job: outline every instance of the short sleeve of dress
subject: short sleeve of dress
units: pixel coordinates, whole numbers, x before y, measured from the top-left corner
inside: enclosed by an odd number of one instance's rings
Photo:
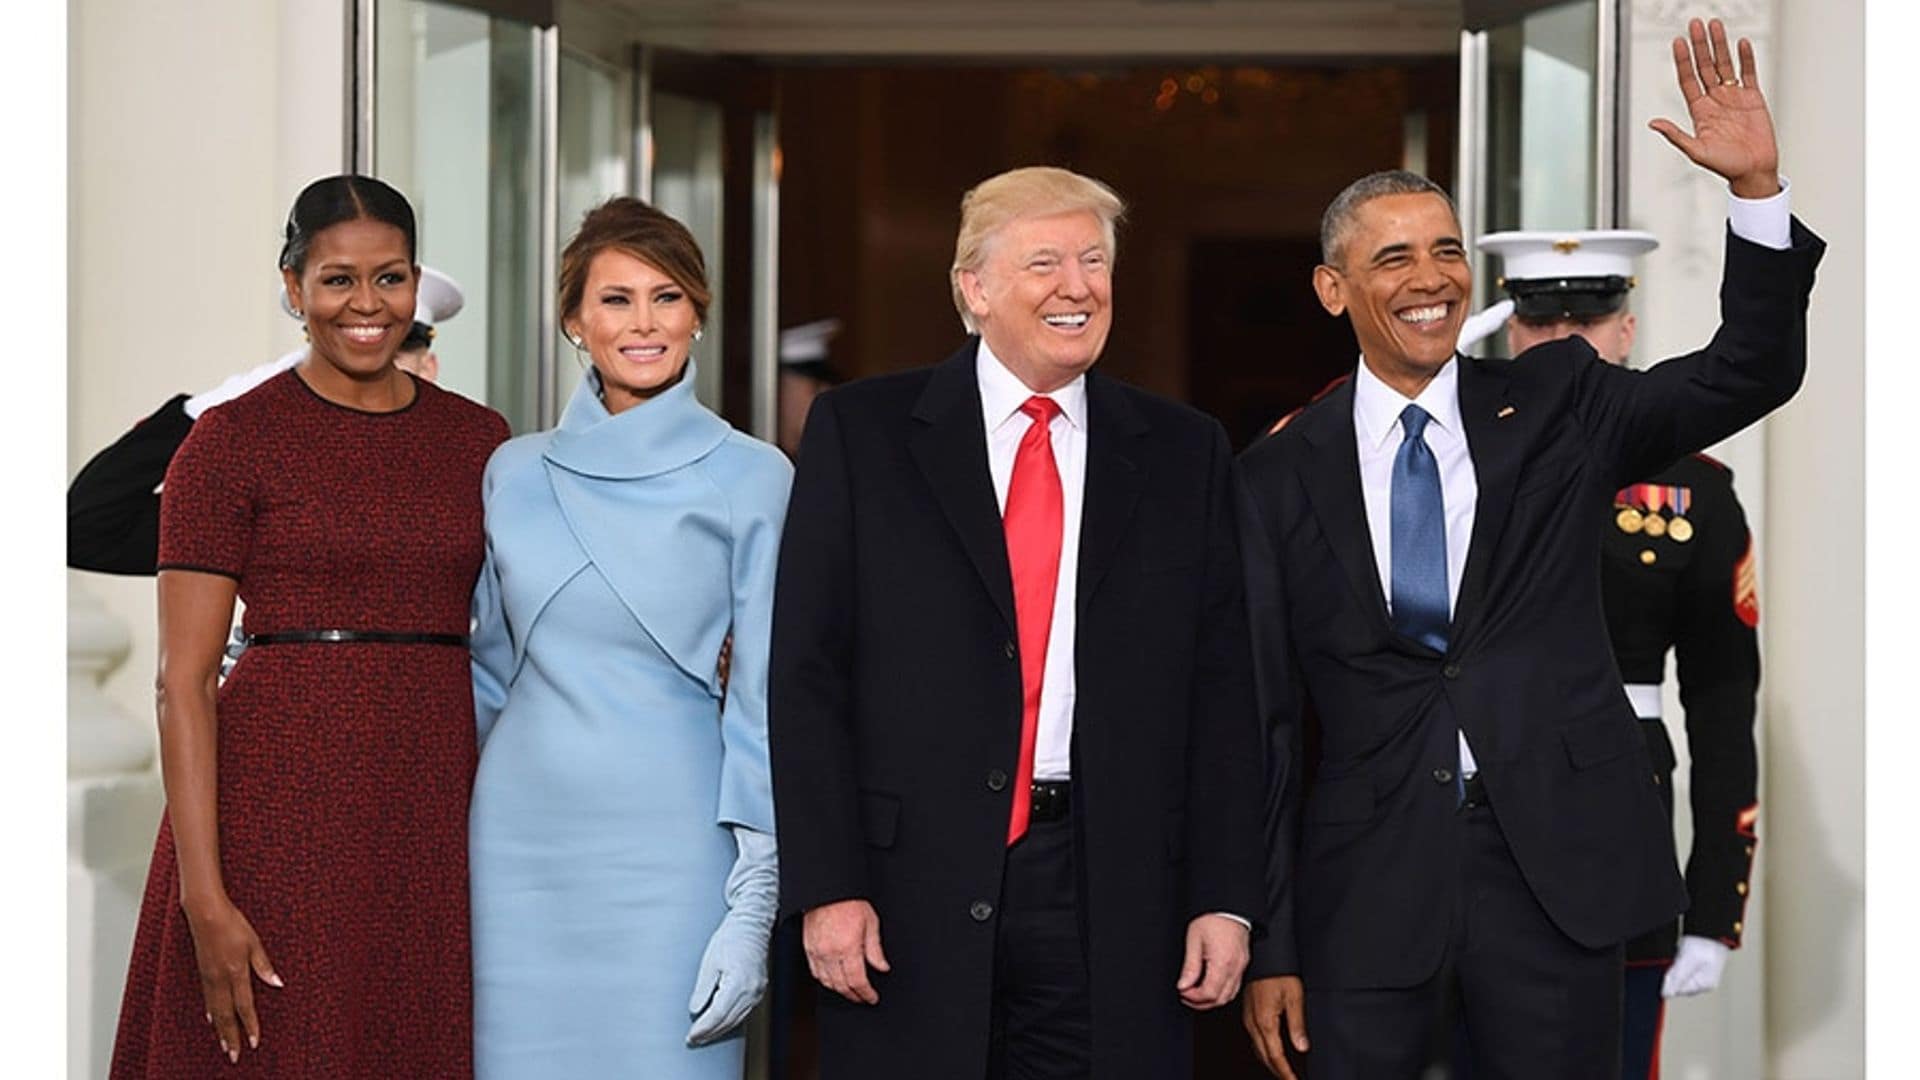
[[[254,454],[227,408],[209,409],[194,425],[167,468],[162,488],[157,570],[176,569],[215,573],[239,579],[244,571],[253,540],[255,492],[252,464]]]

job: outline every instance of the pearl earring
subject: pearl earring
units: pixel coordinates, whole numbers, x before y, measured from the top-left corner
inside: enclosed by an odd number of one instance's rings
[[[693,341],[698,341],[702,339],[704,330],[704,327],[697,327],[691,336]]]
[[[583,347],[583,340],[578,335],[568,334],[567,339],[574,348],[579,349]]]

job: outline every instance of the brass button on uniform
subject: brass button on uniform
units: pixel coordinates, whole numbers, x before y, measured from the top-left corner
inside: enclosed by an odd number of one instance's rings
[[[1732,929],[1736,935],[1742,933],[1744,929],[1744,925],[1743,922],[1734,922]]]
[[[1450,783],[1454,780],[1454,775],[1451,770],[1444,768],[1437,768],[1431,772],[1432,777],[1437,783],[1444,784]]]
[[[989,920],[993,914],[993,905],[983,900],[974,900],[969,907],[969,913],[973,921],[983,923]]]
[[[1007,787],[1008,777],[1004,770],[994,769],[988,772],[986,776],[986,786],[990,791],[997,792],[1003,791]]]
[[[1645,549],[1640,552],[1639,557],[1640,561],[1646,565],[1651,565],[1657,561],[1657,554],[1651,549]]]
[[[1749,890],[1749,885],[1743,881],[1737,883],[1735,887],[1738,894],[1743,896],[1747,894]]]

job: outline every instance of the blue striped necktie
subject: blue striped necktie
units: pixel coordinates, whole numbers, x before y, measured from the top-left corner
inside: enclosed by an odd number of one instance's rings
[[[1399,417],[1405,435],[1393,461],[1390,498],[1391,613],[1394,629],[1443,653],[1447,647],[1450,621],[1444,505],[1437,461],[1422,436],[1431,416],[1418,405],[1409,404]]]

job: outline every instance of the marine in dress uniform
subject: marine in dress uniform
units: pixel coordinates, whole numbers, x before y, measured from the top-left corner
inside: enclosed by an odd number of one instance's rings
[[[1684,918],[1650,930],[1626,945],[1623,1077],[1656,1077],[1665,998],[1714,990],[1730,950],[1740,945],[1757,837],[1755,702],[1760,670],[1756,631],[1759,615],[1752,538],[1727,467],[1702,453],[1681,460],[1617,493],[1602,547],[1603,602],[1614,653],[1649,749],[1670,821],[1676,754],[1661,711],[1667,651],[1674,652],[1691,765],[1689,790],[1695,834],[1685,873],[1690,902]],[[1480,249],[1502,256],[1513,312],[1507,331],[1513,355],[1544,340],[1581,333],[1609,363],[1624,364],[1634,335],[1633,316],[1626,308],[1634,256],[1658,246],[1650,233],[1613,231],[1495,233],[1481,239]]]

